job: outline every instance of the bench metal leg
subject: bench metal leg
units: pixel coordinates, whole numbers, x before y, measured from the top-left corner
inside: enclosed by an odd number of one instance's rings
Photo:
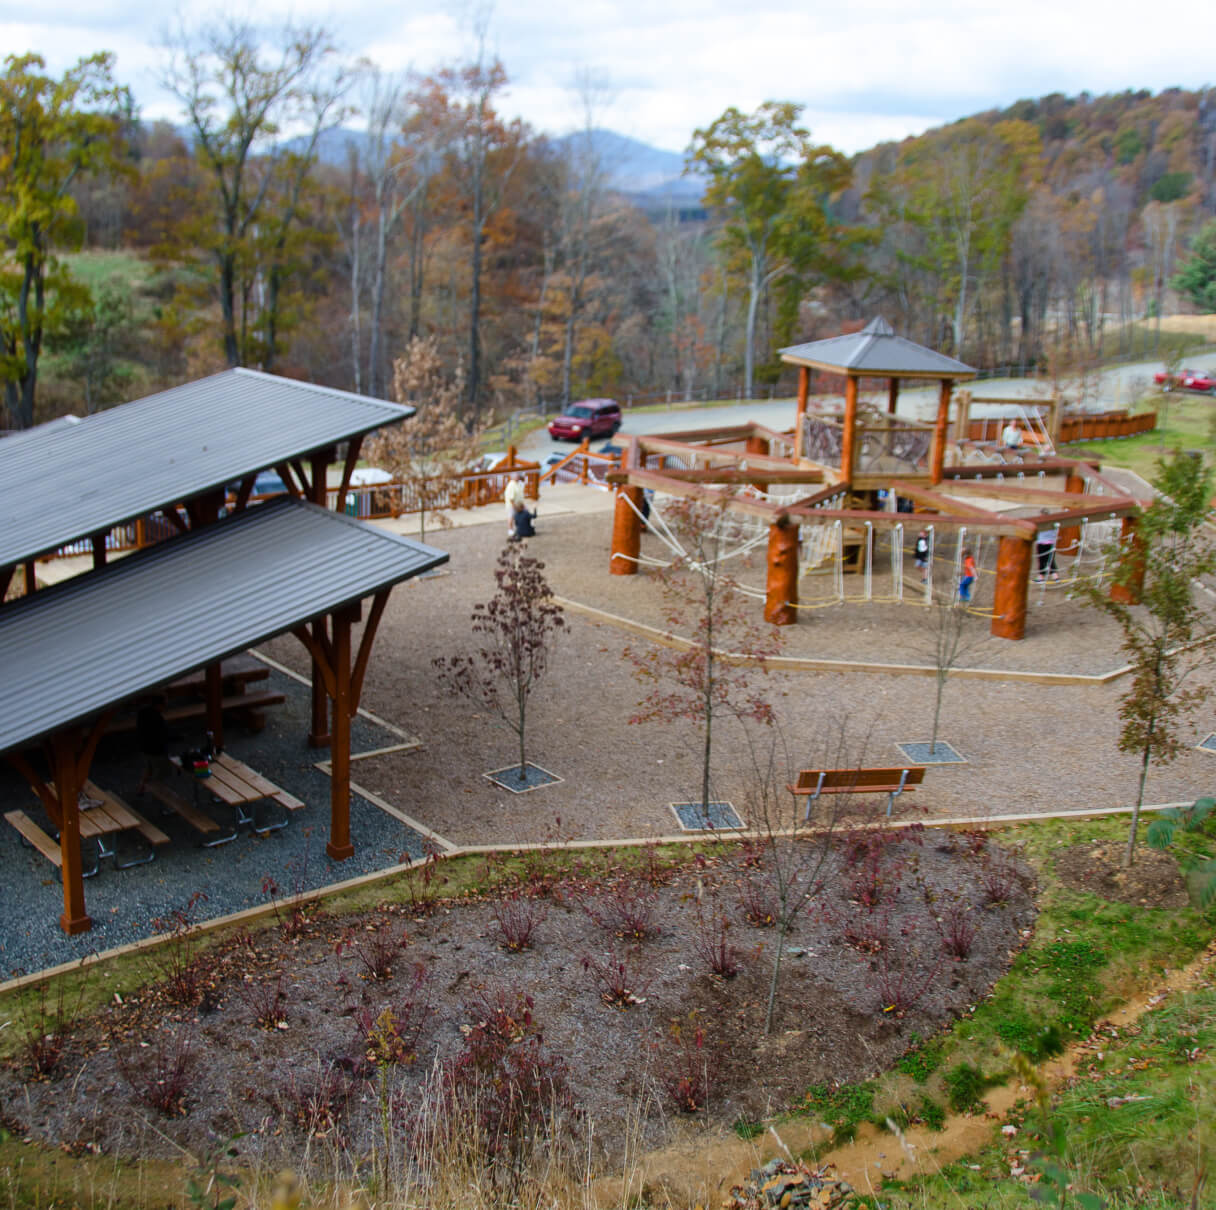
[[[910,770],[905,769],[902,772],[899,786],[889,794],[888,806],[886,814],[888,818],[891,816],[894,800],[903,793]]]
[[[809,822],[815,804],[821,795],[826,775],[824,772],[820,772],[818,780],[818,783],[814,792],[808,800],[806,811],[804,817],[804,822]]]

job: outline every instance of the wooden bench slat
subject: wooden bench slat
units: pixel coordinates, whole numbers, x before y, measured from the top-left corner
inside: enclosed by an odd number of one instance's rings
[[[280,792],[280,788],[250,767],[228,753],[222,753],[217,759],[216,763],[226,771],[250,786],[254,790],[267,797],[271,797]]]
[[[220,825],[167,785],[157,781],[151,781],[146,784],[146,790],[163,804],[176,812],[199,832],[206,834],[220,832]]]
[[[281,789],[271,797],[288,811],[295,811],[303,809],[306,804],[301,800],[292,795],[288,792]]]
[[[62,855],[59,845],[22,810],[13,810],[5,814],[6,821],[12,826],[35,848],[58,868],[62,868]]]
[[[282,692],[268,691],[260,693],[226,695],[220,703],[224,712],[242,709],[253,710],[281,704],[286,700]],[[167,722],[178,722],[206,716],[206,703],[201,700],[170,706],[161,712]],[[117,718],[107,729],[107,733],[123,733],[135,730],[137,724],[135,715],[127,715]]]

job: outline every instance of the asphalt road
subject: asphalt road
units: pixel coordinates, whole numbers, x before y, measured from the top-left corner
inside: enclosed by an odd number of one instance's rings
[[[755,400],[715,407],[676,404],[666,409],[642,412],[625,412],[623,432],[644,435],[712,426],[725,426],[752,421],[780,430],[792,428],[796,402],[791,398],[774,400]],[[1095,404],[1120,407],[1133,403],[1152,388],[1154,374],[1162,368],[1160,361],[1148,361],[1112,367],[1102,373],[1095,395]],[[1026,398],[1045,395],[1051,385],[1042,379],[1013,378],[985,380],[968,385],[974,395],[1004,399]],[[550,454],[559,453],[564,456],[576,448],[571,442],[555,442],[542,427],[521,440],[519,444],[520,453],[544,463]],[[922,418],[930,418],[936,410],[937,387],[901,390],[899,414]],[[598,448],[607,438],[592,441],[592,448]],[[884,393],[872,397],[886,402]],[[1205,366],[1210,359],[1199,358]],[[978,407],[974,415],[984,414]]]

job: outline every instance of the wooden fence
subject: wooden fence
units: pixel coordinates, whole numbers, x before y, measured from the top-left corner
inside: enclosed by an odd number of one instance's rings
[[[1060,444],[1083,441],[1103,440],[1128,437],[1156,429],[1157,412],[1129,414],[1125,409],[1100,413],[1067,415],[1061,420],[1058,440]],[[967,437],[973,441],[999,441],[1007,419],[998,417],[969,420]]]

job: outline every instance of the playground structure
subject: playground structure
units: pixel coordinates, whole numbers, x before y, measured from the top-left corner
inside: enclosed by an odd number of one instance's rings
[[[934,600],[934,568],[950,564],[952,596],[965,549],[970,547],[982,574],[992,574],[991,633],[998,638],[1023,639],[1040,534],[1055,537],[1050,571],[1035,582],[1058,581],[1055,558],[1067,559],[1069,578],[1103,575],[1111,537],[1134,549],[1142,503],[1102,475],[1099,462],[1055,457],[1052,434],[1061,424],[1060,408],[1033,414],[1020,402],[1012,405],[1027,418],[1024,447],[992,455],[989,440],[970,438],[970,397],[959,402],[951,441],[951,407],[955,383],[975,377],[971,367],[894,335],[882,319],[858,333],[783,349],[782,359],[800,367],[795,428],[783,433],[754,424],[695,430],[656,437],[625,437],[620,468],[606,476],[617,491],[609,572],[634,575],[643,563],[640,535],[649,528],[677,559],[685,553],[657,504],[664,494],[721,508],[732,524],[730,556],[742,555],[767,543],[765,585],[749,590],[764,598],[764,619],[776,625],[794,624],[802,607],[799,582],[808,575],[830,577],[832,588],[810,606],[853,600]],[[937,411],[931,423],[896,415],[901,380],[937,380]],[[846,377],[843,411],[808,410],[810,373],[816,369]],[[907,589],[904,575],[908,530],[927,529],[931,556],[924,581]],[[885,412],[858,403],[861,378],[885,378],[889,386]],[[1112,596],[1134,604],[1141,588],[1135,578],[1111,587]],[[846,571],[861,573],[861,590],[850,593],[844,585]]]

